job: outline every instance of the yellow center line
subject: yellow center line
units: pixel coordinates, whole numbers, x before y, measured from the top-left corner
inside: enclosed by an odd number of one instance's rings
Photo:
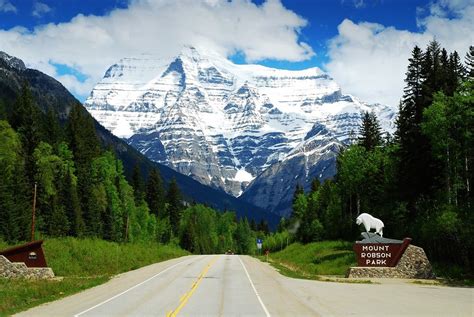
[[[187,303],[190,298],[198,287],[204,277],[207,273],[211,266],[217,261],[218,257],[216,257],[212,260],[211,260],[199,275],[196,281],[194,281],[189,291],[184,294],[180,297],[180,303],[178,307],[174,310],[173,311],[169,311],[166,315],[166,317],[176,317],[177,315],[181,310]]]

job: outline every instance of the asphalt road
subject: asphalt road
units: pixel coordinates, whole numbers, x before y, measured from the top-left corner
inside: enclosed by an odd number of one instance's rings
[[[221,316],[399,316],[472,316],[474,309],[474,290],[470,288],[455,288],[409,284],[397,281],[380,284],[357,284],[337,283],[292,279],[282,276],[267,264],[247,256],[227,255],[211,255],[207,256],[188,256],[152,265],[117,276],[107,283],[61,300],[34,308],[17,316]]]

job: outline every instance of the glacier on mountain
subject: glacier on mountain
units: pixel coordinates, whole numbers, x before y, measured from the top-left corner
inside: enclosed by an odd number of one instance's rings
[[[307,185],[313,177],[324,179],[335,174],[335,158],[339,149],[357,134],[362,111],[374,111],[385,131],[393,131],[394,108],[385,105],[365,103],[350,95],[345,95],[332,78],[316,67],[298,71],[280,70],[257,65],[238,65],[215,53],[198,50],[192,47],[185,47],[177,57],[161,58],[146,54],[131,58],[124,58],[107,70],[103,79],[96,85],[85,103],[86,108],[102,125],[129,143],[151,159],[164,164],[205,184],[218,188],[282,215],[288,214],[288,195],[292,195],[296,182]]]

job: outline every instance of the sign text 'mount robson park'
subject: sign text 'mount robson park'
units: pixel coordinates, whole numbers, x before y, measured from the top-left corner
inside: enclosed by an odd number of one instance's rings
[[[361,255],[360,255],[362,259],[365,259],[365,264],[368,265],[368,264],[375,265],[382,265],[386,266],[387,264],[387,259],[390,259],[392,257],[392,253],[388,252],[389,250],[389,246],[387,245],[374,246],[372,245],[364,246],[362,246],[362,251]]]
[[[396,265],[406,249],[410,243],[411,239],[407,238],[401,243],[388,244],[356,243],[354,246],[354,250],[356,254],[359,267],[360,266],[371,266],[392,267]]]

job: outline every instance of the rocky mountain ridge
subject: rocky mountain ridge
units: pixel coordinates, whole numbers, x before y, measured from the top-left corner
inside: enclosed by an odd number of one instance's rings
[[[95,129],[101,143],[104,148],[114,151],[118,158],[123,162],[125,173],[130,179],[132,175],[134,167],[138,166],[145,176],[153,169],[157,168],[166,184],[175,179],[185,198],[189,202],[202,203],[221,211],[230,210],[235,211],[238,218],[245,218],[259,222],[263,220],[267,221],[271,228],[277,228],[279,217],[243,200],[236,198],[221,191],[201,184],[195,180],[159,163],[153,162],[129,145],[122,139],[115,136],[108,130],[94,120]],[[53,78],[37,70],[26,67],[23,61],[4,52],[0,51],[0,103],[5,114],[13,113],[16,101],[24,83],[28,85],[36,105],[44,113],[52,109],[57,113],[61,121],[65,124],[68,119],[68,115],[73,105],[80,103],[63,85]],[[88,114],[82,107],[81,111]]]
[[[144,55],[123,59],[108,69],[103,79],[96,85],[85,103],[85,107],[99,122],[116,135],[121,137],[152,160],[166,165],[205,184],[243,198],[259,206],[283,215],[288,214],[288,198],[297,182],[308,185],[312,177],[324,179],[333,175],[335,171],[335,158],[340,148],[357,132],[362,111],[375,111],[385,130],[390,130],[395,111],[389,106],[367,104],[350,95],[344,95],[334,80],[317,67],[299,71],[278,70],[258,65],[238,65],[212,52],[199,51],[192,47],[185,47],[178,56],[167,58],[158,58],[152,55]]]

